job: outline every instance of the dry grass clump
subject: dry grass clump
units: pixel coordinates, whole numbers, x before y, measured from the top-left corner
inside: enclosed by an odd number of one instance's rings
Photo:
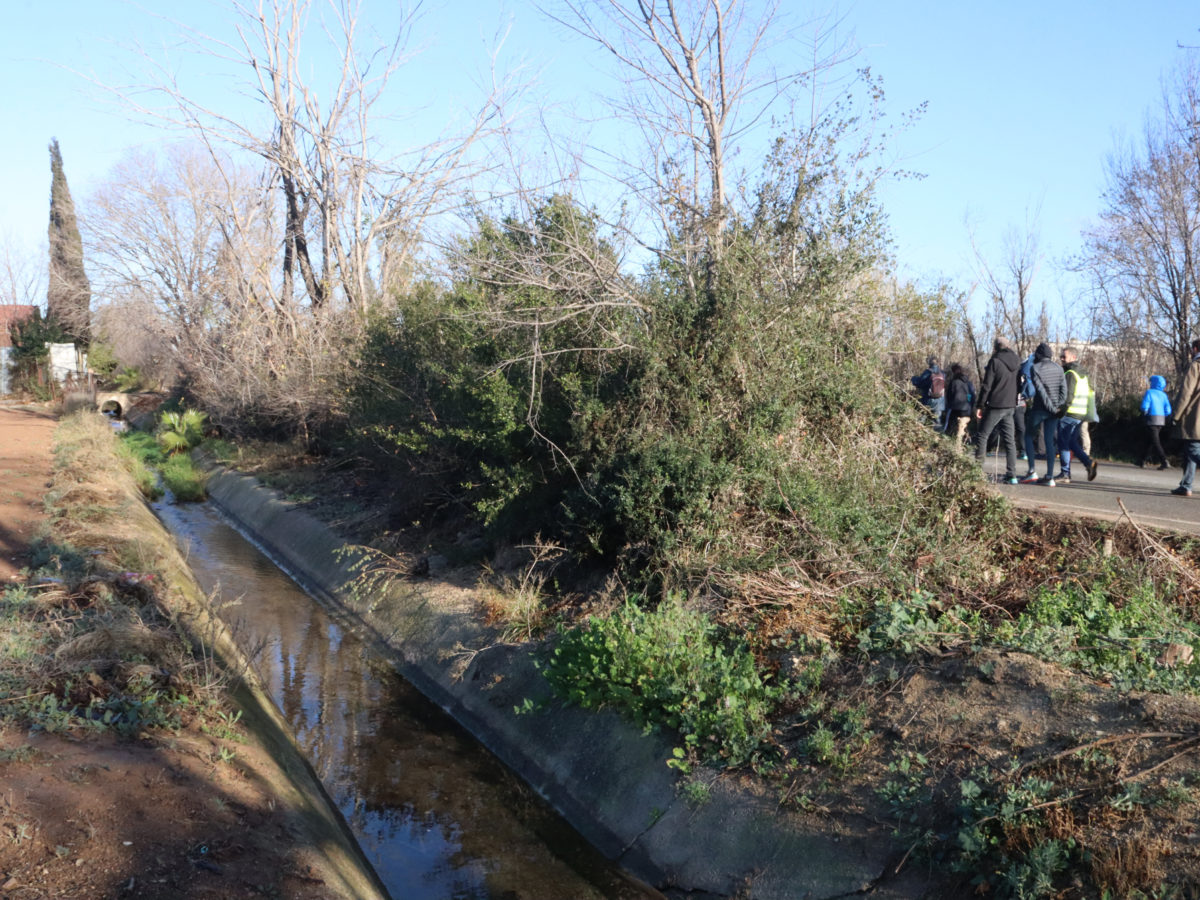
[[[55,659],[62,661],[105,660],[140,657],[149,660],[162,661],[171,655],[170,651],[178,647],[180,641],[170,630],[160,627],[152,627],[139,620],[98,624],[93,628],[59,645],[54,652]]]
[[[549,593],[546,586],[558,564],[567,554],[564,547],[543,540],[538,535],[531,544],[521,546],[515,549],[528,552],[528,561],[514,574],[502,574],[487,565],[479,581],[480,601],[488,623],[500,627],[502,631],[501,639],[506,642],[526,642],[540,637],[548,626],[550,614],[547,604]]]
[[[775,570],[745,573],[733,572],[714,573],[714,581],[727,595],[721,618],[731,623],[758,622],[768,634],[800,634],[829,644],[839,612],[839,588],[813,580],[806,572]]]
[[[753,631],[767,641],[801,635],[824,642],[834,640],[847,606],[869,606],[879,597],[904,597],[918,591],[941,597],[988,593],[986,561],[1014,525],[1002,499],[983,482],[973,461],[964,458],[931,432],[887,423],[832,423],[819,430],[804,421],[771,441],[769,463],[754,482],[741,482],[741,492],[719,495],[702,527],[680,541],[662,581],[683,586],[689,594],[708,598],[718,618],[737,632]]]

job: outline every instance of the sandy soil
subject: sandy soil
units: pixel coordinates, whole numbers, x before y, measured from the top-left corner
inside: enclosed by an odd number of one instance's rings
[[[290,811],[277,802],[264,775],[274,766],[264,752],[235,729],[217,737],[186,726],[179,734],[123,739],[112,734],[68,735],[29,733],[0,718],[0,898],[41,898],[239,898],[280,897],[307,900],[337,897],[318,876],[320,860],[303,845]],[[42,502],[51,474],[51,448],[55,419],[47,410],[0,408],[0,583],[18,583],[28,562],[29,543],[46,524]]]

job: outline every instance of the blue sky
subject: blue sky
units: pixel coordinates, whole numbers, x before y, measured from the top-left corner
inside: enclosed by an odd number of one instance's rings
[[[1104,161],[1121,138],[1137,138],[1147,110],[1159,103],[1162,79],[1181,56],[1176,44],[1200,45],[1200,9],[1193,0],[1153,0],[1149,3],[1016,0],[1004,4],[949,2],[902,3],[895,0],[840,1],[806,6],[800,15],[832,13],[860,49],[854,65],[868,65],[883,79],[892,116],[927,101],[929,111],[893,145],[904,166],[924,173],[924,180],[888,185],[884,194],[902,270],[924,281],[944,275],[967,287],[973,275],[965,218],[972,220],[984,254],[998,258],[1004,234],[1035,217],[1046,263],[1034,290],[1051,300],[1066,286],[1056,278],[1054,262],[1078,250],[1080,233],[1100,212]],[[59,138],[71,190],[78,204],[101,182],[127,148],[162,141],[162,133],[136,123],[71,70],[91,72],[107,83],[121,82],[137,63],[127,49],[134,38],[149,46],[172,47],[177,41],[175,28],[155,14],[179,16],[214,32],[230,21],[226,4],[217,0],[134,4],[116,0],[3,0],[6,22],[0,33],[0,77],[9,88],[4,99],[10,132],[0,148],[4,203],[0,207],[0,237],[35,250],[45,236],[49,188],[48,141]],[[583,95],[598,84],[591,46],[563,40],[528,3],[511,0],[502,6],[491,0],[429,1],[416,41],[425,51],[408,65],[406,97],[429,99],[442,111],[467,96],[466,77],[486,67],[485,53],[499,25],[510,24],[506,58],[524,58],[543,72],[543,81],[560,96]],[[398,6],[390,0],[364,0],[365,19],[382,23]]]

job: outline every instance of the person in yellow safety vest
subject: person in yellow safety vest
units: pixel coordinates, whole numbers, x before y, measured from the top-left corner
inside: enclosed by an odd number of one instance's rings
[[[1098,464],[1086,451],[1080,439],[1080,431],[1082,423],[1095,420],[1095,392],[1086,373],[1077,367],[1078,353],[1073,347],[1065,347],[1060,356],[1067,384],[1067,405],[1059,422],[1058,439],[1061,463],[1061,473],[1055,480],[1069,484],[1071,480],[1071,461],[1074,454],[1086,467],[1088,481],[1093,481],[1097,477]]]

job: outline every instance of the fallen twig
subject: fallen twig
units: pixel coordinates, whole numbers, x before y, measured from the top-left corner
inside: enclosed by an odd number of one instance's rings
[[[1200,744],[1200,735],[1181,742],[1176,747],[1183,745],[1187,748],[1180,751],[1154,765],[1140,771],[1121,780],[1122,784],[1130,783],[1168,765],[1172,762],[1194,751]]]
[[[1019,768],[1015,774],[1019,774],[1033,767],[1098,747],[1128,740],[1151,739],[1163,738],[1170,739],[1177,739],[1185,736],[1175,732],[1137,732],[1110,736],[1084,744],[1075,746],[1046,757],[1040,757],[1030,761]]]

